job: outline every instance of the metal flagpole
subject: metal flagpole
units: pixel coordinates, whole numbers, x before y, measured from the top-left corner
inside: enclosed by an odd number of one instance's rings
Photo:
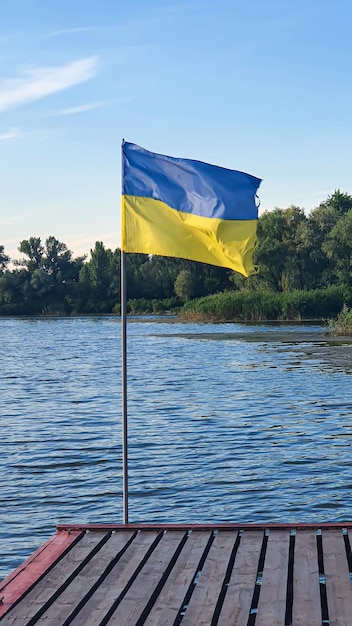
[[[123,523],[128,524],[128,432],[127,409],[127,336],[126,313],[127,290],[126,287],[126,255],[121,248],[121,279],[120,286],[121,308],[121,334],[122,368],[122,454],[123,476]],[[122,182],[123,180],[123,153],[122,155]],[[125,141],[123,139],[122,146]]]

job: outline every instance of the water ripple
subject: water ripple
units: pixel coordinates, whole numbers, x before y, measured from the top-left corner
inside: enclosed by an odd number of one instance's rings
[[[352,370],[351,345],[328,345],[320,327],[289,327],[261,326],[164,323],[151,319],[141,323],[132,319],[128,325],[129,446],[130,520],[150,522],[315,522],[351,520],[351,474],[352,398],[349,381]],[[0,467],[3,505],[0,511],[0,536],[3,547],[0,572],[5,575],[54,531],[57,522],[122,522],[120,347],[120,322],[114,318],[78,318],[70,319],[0,319],[2,344],[0,389],[1,419]]]

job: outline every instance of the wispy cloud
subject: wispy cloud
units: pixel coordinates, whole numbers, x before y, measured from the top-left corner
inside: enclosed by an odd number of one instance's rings
[[[90,57],[64,65],[60,67],[47,67],[27,70],[21,78],[9,79],[0,83],[0,112],[28,103],[32,102],[91,79],[98,73],[98,61],[97,57]]]
[[[64,116],[77,114],[95,109],[102,108],[106,104],[103,102],[94,102],[72,107],[61,109],[54,111],[49,115],[53,116]]]
[[[86,27],[75,27],[48,32],[48,33],[38,36],[38,39],[46,39],[63,36],[77,33],[93,31],[97,30],[97,27],[93,26],[88,26]]]
[[[21,132],[18,128],[11,128],[10,130],[5,133],[1,134],[0,135],[0,141],[10,140],[13,139],[23,136]]]

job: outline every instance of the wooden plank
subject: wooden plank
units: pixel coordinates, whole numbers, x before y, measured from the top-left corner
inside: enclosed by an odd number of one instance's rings
[[[185,531],[174,531],[166,532],[162,539],[157,546],[131,586],[119,605],[116,611],[109,620],[109,626],[135,626],[142,614],[147,604],[174,555],[182,540],[185,536]]]
[[[21,623],[25,624],[27,620],[31,619],[43,605],[44,603],[48,601],[80,564],[85,557],[93,550],[107,533],[95,532],[93,533],[86,533],[78,543],[72,547],[70,551],[55,565],[49,571],[29,592],[3,619],[4,624],[17,624]]]
[[[245,532],[241,538],[234,565],[222,608],[219,617],[218,626],[242,626],[246,624],[248,619],[254,590],[256,582],[259,559],[263,540],[263,531],[256,531],[254,532]]]
[[[272,530],[269,535],[268,540],[264,565],[262,583],[259,598],[255,623],[256,626],[282,626],[285,621],[286,599],[288,568],[290,537],[290,530]]]
[[[116,565],[93,594],[77,616],[71,622],[72,626],[95,626],[100,623],[119,596],[125,592],[131,579],[135,573],[138,567],[145,557],[159,533],[156,531],[139,532],[133,541]]]
[[[197,570],[197,567],[212,532],[194,530],[190,535],[173,569],[154,606],[151,610],[143,626],[172,626],[179,611],[190,585]]]
[[[77,606],[91,595],[94,584],[98,582],[103,573],[117,555],[134,535],[134,530],[121,533],[114,533],[78,574],[67,588],[60,594],[55,602],[45,612],[42,617],[37,620],[37,624],[46,624],[50,623],[50,626],[61,626],[64,621],[69,617]]]
[[[330,626],[351,626],[352,606],[352,591],[345,547],[343,536],[341,530],[327,530],[322,532],[325,577]]]
[[[320,626],[322,622],[316,540],[316,529],[321,527],[330,626],[352,626],[352,590],[342,528],[347,527],[352,545],[352,526],[344,524],[300,525],[196,525],[148,525],[87,525],[92,531],[85,534],[80,527],[71,528],[70,532],[60,531],[40,548],[0,584],[0,596],[4,598],[0,606],[0,619],[3,624],[25,625],[37,615],[37,625],[62,626],[79,604],[80,611],[71,623],[75,626],[96,626],[109,615],[109,626],[134,626],[139,622],[147,626],[169,626],[173,625],[196,572],[202,554],[213,531],[218,530],[182,620],[182,626],[210,626],[221,593],[233,547],[240,528],[244,529],[219,615],[216,619],[217,626],[242,626],[247,624],[256,578],[264,528],[270,529],[255,626],[283,626],[285,611],[289,533],[291,527],[296,528],[293,580],[292,626],[312,626]],[[129,541],[137,530],[137,535],[105,578],[99,579],[116,555]],[[180,542],[189,528],[193,530],[184,545]],[[81,570],[82,562],[96,549],[96,553]],[[175,550],[182,546],[177,558],[172,560]],[[103,544],[110,530],[117,531]],[[160,543],[153,543],[160,536]]]
[[[0,583],[0,596],[2,599],[0,606],[0,618],[4,616],[18,599],[29,590],[34,583],[52,566],[71,545],[84,535],[84,531],[75,531],[69,532],[63,531],[59,531],[40,547],[18,567],[6,578]]]
[[[309,616],[309,626],[321,626],[322,622],[322,616],[319,581],[319,573],[317,549],[316,531],[308,530],[302,530],[296,533],[295,543],[293,585],[293,599],[292,626],[307,626],[307,616]]]
[[[205,563],[198,582],[192,595],[184,617],[182,621],[182,626],[193,626],[202,624],[202,626],[210,625],[212,620],[217,600],[220,593],[225,576],[230,556],[238,533],[231,531],[220,531],[215,537],[206,559]]]

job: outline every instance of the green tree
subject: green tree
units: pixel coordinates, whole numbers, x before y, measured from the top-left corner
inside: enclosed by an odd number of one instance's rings
[[[32,314],[36,312],[31,305],[27,298],[26,289],[28,294],[28,283],[30,276],[29,272],[25,269],[17,269],[17,268],[12,271],[8,270],[0,274],[0,314],[7,315],[15,314],[19,315],[24,314]]]
[[[195,285],[194,276],[190,270],[185,269],[180,271],[176,278],[174,285],[174,290],[177,296],[184,302],[191,300],[195,293]]]
[[[80,272],[79,278],[80,284],[81,309],[88,312],[95,312],[108,313],[112,312],[114,305],[118,302],[120,294],[120,251],[117,250],[113,253],[110,249],[106,249],[103,243],[97,241],[94,248],[90,252],[90,260],[84,264]]]
[[[41,243],[41,239],[38,237],[31,237],[27,240],[23,240],[21,241],[18,249],[21,253],[26,255],[29,259],[22,259],[15,264],[27,267],[27,269],[31,272],[41,267],[43,263],[44,249]]]
[[[312,275],[313,288],[327,287],[336,281],[336,275],[331,260],[335,258],[335,254],[332,250],[332,244],[327,243],[331,232],[340,219],[352,209],[352,196],[337,190],[332,195],[328,196],[327,200],[323,202],[315,209],[311,213],[308,220],[308,237],[311,243],[310,254],[310,267]]]
[[[347,213],[343,214],[330,231],[325,241],[322,245],[322,249],[329,261],[331,266],[331,278],[334,279],[341,285],[350,287],[352,284],[352,210]]]
[[[5,254],[4,247],[3,245],[0,245],[0,273],[4,272],[6,268],[6,267],[10,261],[10,257],[9,256]]]
[[[241,275],[227,268],[193,262],[194,272],[198,277],[197,292],[197,297],[218,293],[224,290],[232,290],[231,277],[236,274],[239,276]]]
[[[66,245],[53,236],[49,236],[43,246],[40,237],[31,237],[20,242],[19,251],[29,258],[23,258],[16,263],[26,269],[28,273],[27,282],[21,286],[23,301],[29,310],[40,313],[69,314],[74,306],[74,298],[79,276],[85,257],[78,257],[74,259],[72,253]]]
[[[78,257],[74,260],[71,250],[68,249],[67,245],[56,238],[50,235],[45,242],[44,254],[42,258],[42,267],[46,272],[62,282],[76,281],[78,280],[79,272],[86,257],[84,256]]]
[[[302,209],[294,205],[286,209],[277,208],[272,211],[263,213],[258,222],[258,248],[255,255],[255,261],[260,269],[259,277],[253,277],[252,284],[279,291],[289,291],[293,289],[302,289],[304,285],[304,271],[308,255],[307,242],[305,231],[307,219]]]
[[[351,210],[352,208],[352,196],[346,193],[341,192],[340,189],[336,189],[333,194],[329,195],[326,201],[322,202],[319,206],[315,211],[318,213],[323,213],[325,208],[327,213],[335,216],[332,221],[334,221]]]
[[[138,290],[138,294],[134,289],[134,297],[144,297],[147,299],[151,299],[155,298],[160,300],[174,297],[174,286],[177,275],[183,269],[187,269],[186,262],[182,259],[154,255],[146,259],[139,269],[140,280],[136,280],[135,285]],[[132,293],[128,288],[128,294]]]
[[[144,273],[144,268],[150,265],[151,260],[147,254],[135,253],[125,254],[127,299],[139,298],[144,297],[149,290],[151,285],[146,281]],[[154,281],[149,277],[152,285]]]

